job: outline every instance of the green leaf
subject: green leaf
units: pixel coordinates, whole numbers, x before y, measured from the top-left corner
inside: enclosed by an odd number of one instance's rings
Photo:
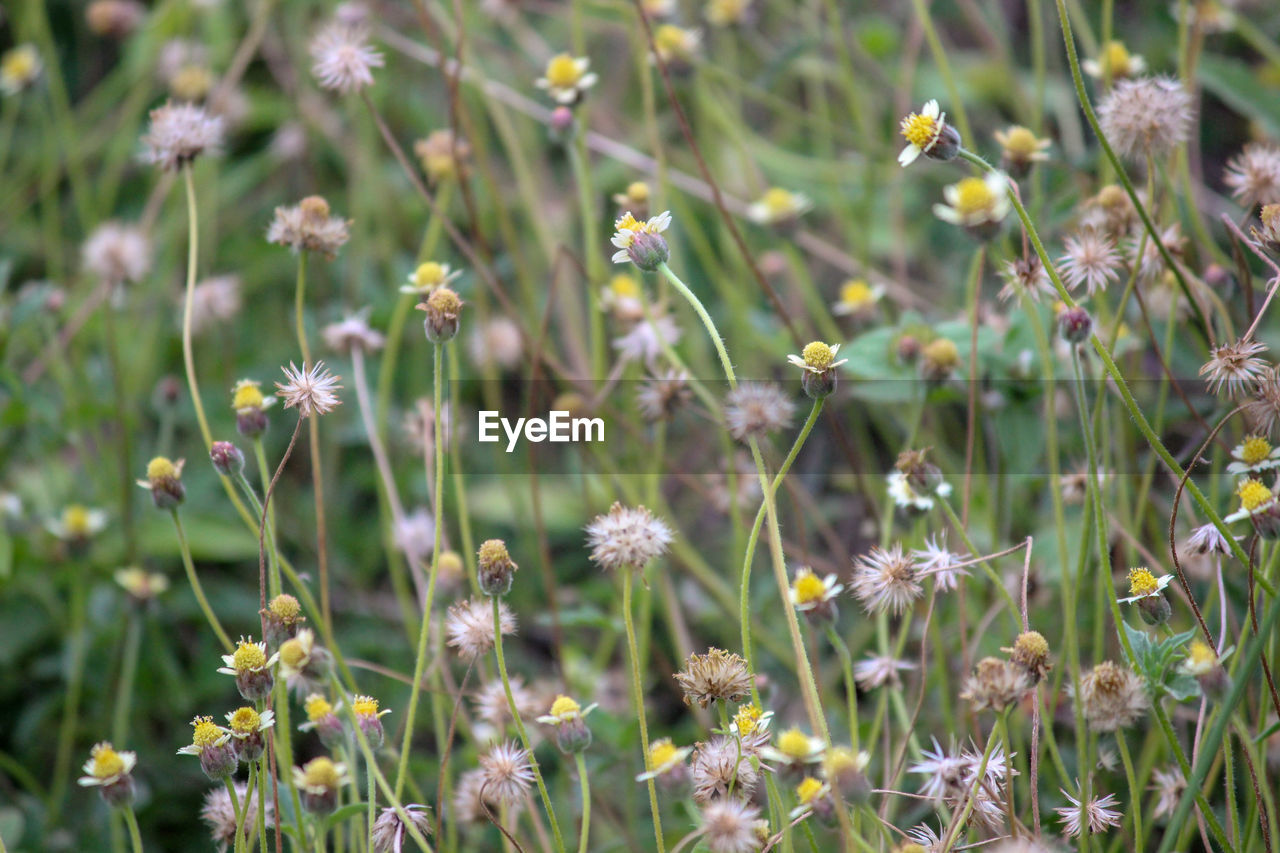
[[[1200,695],[1200,686],[1194,677],[1186,673],[1178,672],[1164,686],[1164,690],[1176,701],[1183,701],[1194,698]]]
[[[1243,61],[1204,54],[1198,66],[1198,76],[1204,87],[1245,118],[1255,119],[1266,127],[1272,136],[1280,135],[1280,101],[1273,92],[1261,84]]]
[[[361,815],[367,811],[367,804],[363,802],[356,802],[342,806],[329,815],[325,822],[326,830],[348,819]]]

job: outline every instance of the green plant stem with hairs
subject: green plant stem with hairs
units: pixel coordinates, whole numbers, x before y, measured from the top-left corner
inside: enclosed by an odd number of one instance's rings
[[[591,801],[589,777],[583,751],[579,750],[575,754],[575,761],[580,780],[582,808],[582,818],[578,853],[588,853],[589,847],[589,834],[591,815]]]
[[[528,754],[530,764],[555,840],[557,849],[562,853],[566,850],[554,809],[540,769],[540,765],[535,755],[512,691],[504,656],[502,636],[500,598],[494,595],[491,599],[492,604],[494,639],[494,650],[499,674],[516,730],[522,745]]]
[[[211,608],[195,569],[188,542],[178,510],[175,506],[170,511],[178,538],[182,560],[192,591],[206,619],[225,651],[230,652],[234,649],[234,645]]]
[[[444,342],[433,342],[433,386],[434,470],[433,509],[436,513],[432,557],[421,622],[403,740],[396,774],[394,790],[397,800],[401,795],[406,777],[416,715],[427,658],[433,602],[438,572],[444,521],[441,513],[442,505],[444,461],[442,415]]]
[[[648,728],[644,704],[644,691],[632,612],[632,591],[634,571],[628,568],[623,570],[623,595],[622,606],[632,680],[631,690],[639,727],[645,773],[652,772],[650,756]],[[657,852],[662,853],[665,849],[655,782],[652,777],[646,780],[653,820]]]
[[[67,650],[67,690],[63,705],[63,712],[59,728],[53,776],[49,791],[48,809],[51,821],[55,824],[60,816],[70,776],[78,713],[83,686],[88,638],[88,592],[90,584],[87,577],[71,577]]]
[[[132,805],[126,805],[123,809],[124,818],[129,832],[132,853],[143,853],[144,848],[137,819]],[[0,849],[4,843],[0,840]]]

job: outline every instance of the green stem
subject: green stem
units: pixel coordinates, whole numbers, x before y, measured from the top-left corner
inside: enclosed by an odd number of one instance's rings
[[[646,774],[652,770],[650,759],[648,730],[644,702],[644,693],[632,614],[632,596],[633,572],[629,569],[623,569],[623,598],[622,605],[632,676],[632,694],[640,730],[640,738]],[[655,783],[654,778],[649,778],[646,782],[648,790],[655,835],[657,852],[661,853],[665,850]]]
[[[367,792],[366,796],[367,802],[367,849],[372,851],[374,847],[373,831],[376,820],[376,799],[375,764],[371,761],[366,759]]]
[[[835,648],[840,659],[846,688],[847,713],[852,751],[856,754],[860,748],[859,739],[857,689],[853,674],[852,657],[847,646],[832,625],[827,625],[826,632],[829,640]]]
[[[579,848],[579,853],[588,853],[589,833],[591,810],[590,788],[588,772],[585,762],[583,751],[577,751],[574,756],[580,779],[582,802],[582,818]]]
[[[200,607],[215,634],[227,652],[231,652],[234,646],[213,611],[206,597],[196,572],[185,533],[178,510],[174,507],[171,512],[178,538],[183,563],[190,585]]]
[[[235,819],[235,834],[233,840],[233,853],[240,853],[243,849],[243,817],[242,808],[236,793],[232,777],[229,773],[223,780],[232,806]],[[248,802],[246,797],[246,807]]]
[[[1125,736],[1122,730],[1117,729],[1116,734],[1116,741],[1125,772],[1127,783],[1133,799],[1130,810],[1133,820],[1135,843],[1135,850],[1145,850],[1142,820],[1142,805],[1141,798],[1138,792],[1142,790],[1137,781],[1132,760]]]
[[[403,790],[412,743],[413,730],[427,657],[433,600],[438,571],[444,521],[442,511],[443,474],[444,468],[442,406],[444,344],[436,341],[433,346],[433,411],[434,433],[434,494],[432,507],[436,517],[431,565],[419,634],[410,699],[406,715],[405,730],[398,763],[394,790],[397,800]],[[500,632],[496,641],[500,643]]]
[[[70,617],[67,636],[68,658],[67,689],[59,731],[53,778],[50,790],[49,812],[52,825],[57,825],[70,774],[71,758],[74,747],[80,700],[82,692],[88,638],[87,634],[88,578],[73,577],[69,603]]]
[[[269,555],[272,559],[269,565],[268,592],[271,598],[278,596],[282,591],[279,567],[276,561],[277,556],[276,533],[276,511],[275,504],[273,503],[267,507],[267,521],[269,526],[267,537],[270,549]],[[258,468],[262,488],[264,492],[269,486],[271,477],[262,440],[260,436],[253,440],[254,452]],[[255,505],[260,518],[261,505]],[[253,494],[251,488],[248,494]]]
[[[562,853],[566,850],[555,813],[536,757],[534,753],[511,688],[503,650],[500,599],[495,595],[492,600],[494,639],[494,650],[500,677],[517,732],[523,747],[528,754],[531,767],[556,843],[557,849]]]
[[[129,613],[122,653],[122,661],[120,675],[117,685],[113,714],[112,739],[115,744],[126,743],[133,688],[136,676],[142,632],[142,621],[138,612],[132,608]]]
[[[131,805],[126,805],[123,811],[126,823],[128,827],[131,843],[132,853],[143,853],[144,850],[139,827],[135,813]]]

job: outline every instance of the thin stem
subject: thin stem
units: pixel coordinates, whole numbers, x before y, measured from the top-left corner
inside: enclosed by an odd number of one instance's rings
[[[90,585],[87,577],[71,577],[72,586],[69,605],[70,617],[67,635],[68,657],[67,689],[59,731],[53,778],[50,788],[49,813],[52,824],[57,826],[70,774],[71,757],[74,746],[80,700],[82,692],[87,644],[88,589]]]
[[[216,617],[206,597],[196,572],[185,533],[178,510],[174,507],[171,512],[178,538],[183,563],[190,585],[200,607],[215,634],[227,652],[233,651],[234,645]]]
[[[1132,814],[1134,830],[1135,843],[1134,850],[1145,850],[1142,820],[1142,807],[1141,798],[1138,794],[1142,789],[1138,785],[1131,756],[1123,730],[1117,728],[1116,735],[1116,741],[1125,772],[1128,786],[1133,798],[1130,810]]]
[[[143,853],[144,848],[136,815],[131,805],[126,805],[123,810],[126,823],[128,827],[131,845],[132,853]]]
[[[367,849],[371,851],[374,849],[374,842],[373,835],[376,818],[376,800],[375,765],[373,761],[366,759],[367,791],[366,795],[367,803]]]
[[[187,382],[201,433],[207,448],[212,444],[212,437],[200,395],[195,371],[192,340],[192,318],[198,256],[198,217],[193,176],[190,163],[185,163],[182,168],[186,196],[189,231],[186,286],[182,330],[182,345]]]
[[[528,754],[531,767],[556,843],[557,849],[562,853],[566,850],[555,813],[544,780],[511,688],[503,650],[501,623],[501,612],[500,599],[495,595],[492,600],[494,636],[494,650],[500,677],[512,716],[514,725],[524,749]]]
[[[444,344],[436,341],[433,346],[433,367],[434,483],[433,511],[436,515],[433,551],[419,635],[411,693],[407,710],[404,735],[398,764],[394,791],[397,800],[403,790],[412,742],[413,730],[426,663],[433,601],[438,571],[443,529],[442,502],[444,459],[443,447],[442,400]],[[500,642],[500,632],[496,641]]]
[[[229,773],[223,779],[232,807],[235,818],[235,834],[233,840],[233,853],[241,853],[243,846],[243,817],[242,808],[237,795],[232,777]],[[245,805],[247,806],[247,796]]]
[[[632,614],[632,600],[633,571],[626,568],[623,572],[623,596],[622,605],[632,676],[632,696],[635,707],[640,730],[640,738],[646,774],[652,770],[650,758],[648,729],[644,704],[644,693]],[[655,783],[653,777],[646,780],[654,826],[657,852],[664,853],[664,843]]]
[[[582,817],[579,848],[579,853],[588,853],[589,833],[591,810],[590,788],[588,772],[585,762],[583,751],[577,751],[574,756],[580,780],[582,803]]]

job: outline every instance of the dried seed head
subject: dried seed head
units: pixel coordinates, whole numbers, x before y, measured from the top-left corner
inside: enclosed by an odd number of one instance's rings
[[[460,657],[467,661],[473,661],[493,648],[495,639],[492,606],[486,601],[468,600],[456,603],[448,609],[446,620],[446,632],[447,644],[456,649]],[[515,633],[517,620],[505,604],[499,604],[499,621],[503,635]]]
[[[999,712],[1020,701],[1032,686],[1032,682],[1026,670],[1011,661],[993,657],[987,657],[978,662],[972,674],[966,681],[960,697],[971,702],[975,711],[987,709]]]
[[[714,701],[735,701],[749,694],[752,684],[746,661],[742,657],[713,647],[705,655],[691,654],[686,662],[685,668],[673,676],[683,691],[686,704],[696,703],[704,708]]]
[[[664,521],[655,517],[645,506],[626,507],[616,501],[606,514],[598,516],[586,527],[587,543],[591,548],[591,560],[604,569],[618,571],[625,569],[639,571],[666,552],[673,538],[671,529]]]
[[[1193,128],[1194,108],[1192,97],[1177,79],[1165,77],[1146,77],[1119,81],[1100,103],[1097,111],[1100,124],[1106,137],[1121,156],[1136,160],[1167,155],[1189,138]]]
[[[211,115],[202,107],[187,103],[168,102],[163,106],[151,111],[149,131],[142,138],[145,148],[144,159],[159,166],[162,170],[176,170],[191,163],[197,156],[206,151],[212,152],[221,146],[223,134],[223,117]]]
[[[481,590],[487,595],[492,597],[505,595],[509,592],[518,566],[511,558],[503,540],[493,539],[482,543],[478,552],[478,580]]]
[[[715,736],[709,742],[697,743],[690,766],[694,801],[701,803],[728,798],[749,798],[754,791],[758,782],[758,773],[749,755],[741,747],[736,738]]]
[[[501,804],[513,804],[521,800],[532,785],[535,779],[530,760],[530,753],[510,741],[497,745],[479,759],[481,768],[484,772],[483,789],[486,795],[491,795]]]
[[[428,340],[434,343],[442,343],[452,339],[457,333],[459,326],[459,316],[464,303],[455,291],[445,286],[440,286],[431,291],[425,302],[419,303],[416,307],[425,312],[424,329]]]
[[[1133,670],[1105,660],[1096,666],[1082,677],[1079,692],[1075,698],[1081,705],[1085,719],[1092,730],[1099,732],[1109,732],[1132,725],[1140,719],[1150,704],[1142,679]]]
[[[1036,631],[1030,630],[1019,634],[1012,648],[1002,648],[1009,656],[1011,661],[1023,669],[1031,679],[1033,684],[1037,683],[1048,673],[1052,666],[1049,660],[1050,648],[1044,636]]]
[[[789,397],[776,385],[769,383],[743,383],[726,394],[724,413],[726,425],[731,434],[740,441],[763,437],[769,433],[785,429],[790,423],[794,413],[794,405]]]

